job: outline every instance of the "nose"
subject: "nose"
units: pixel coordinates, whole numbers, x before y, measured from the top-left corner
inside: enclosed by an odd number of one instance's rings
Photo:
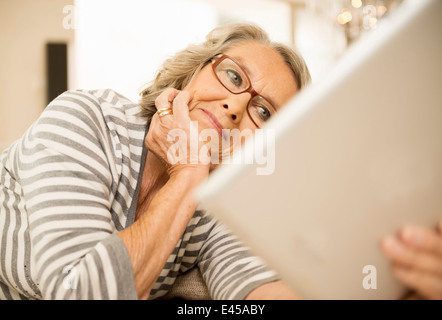
[[[228,117],[235,123],[240,123],[244,116],[247,116],[247,107],[249,102],[251,98],[251,94],[247,92],[239,94],[231,94],[229,98],[223,105],[223,107],[227,113]]]

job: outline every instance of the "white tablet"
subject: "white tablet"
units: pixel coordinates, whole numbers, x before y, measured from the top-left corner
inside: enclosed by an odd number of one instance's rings
[[[199,188],[196,200],[229,227],[257,254],[267,261],[296,292],[308,299],[397,299],[404,293],[404,288],[392,275],[389,262],[380,251],[379,241],[382,236],[394,233],[402,224],[411,223],[432,227],[442,216],[442,36],[442,0],[408,0],[380,22],[379,27],[353,45],[328,78],[307,88],[287,104],[265,127],[275,138],[274,151],[268,144],[263,151],[262,135],[247,141],[237,158],[274,152],[274,166],[258,161],[247,163],[223,165],[213,172],[206,183]]]

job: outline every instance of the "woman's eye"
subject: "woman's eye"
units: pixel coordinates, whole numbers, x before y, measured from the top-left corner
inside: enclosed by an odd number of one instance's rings
[[[266,108],[262,106],[259,106],[258,109],[259,116],[261,117],[263,121],[267,121],[271,116],[270,111]]]
[[[238,87],[242,87],[241,86],[243,82],[241,75],[236,71],[232,69],[227,69],[226,72],[228,77],[233,84]]]
[[[253,114],[255,115],[254,118],[258,118],[256,119],[260,121],[258,122],[264,122],[269,120],[271,116],[271,113],[269,109],[263,105],[255,103],[253,105]]]

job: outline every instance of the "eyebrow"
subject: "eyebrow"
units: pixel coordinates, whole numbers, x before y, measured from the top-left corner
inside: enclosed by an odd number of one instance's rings
[[[247,66],[247,64],[245,60],[240,56],[233,56],[232,54],[232,56],[236,61],[240,63],[241,68],[245,69],[244,70],[250,78],[253,73]],[[260,91],[259,93],[258,91],[258,95],[261,96],[267,100],[278,110],[279,110],[279,104],[277,104],[270,98],[266,96],[261,95]],[[253,84],[252,87],[254,88]]]
[[[232,56],[235,60],[241,63],[241,67],[245,70],[248,75],[253,75],[253,72],[247,67],[247,63],[246,62],[242,57],[238,56]]]

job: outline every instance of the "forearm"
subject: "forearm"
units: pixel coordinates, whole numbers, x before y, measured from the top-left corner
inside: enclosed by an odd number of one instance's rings
[[[193,197],[193,193],[196,187],[207,177],[207,173],[201,170],[185,170],[179,172],[171,177],[167,183],[160,189],[153,199],[147,211],[130,227],[119,232],[118,235],[126,245],[132,264],[138,296],[141,299],[147,299],[150,291],[170,255],[184,231],[196,208],[196,204]]]
[[[263,285],[258,287],[249,293],[245,300],[297,300],[301,299],[294,291],[281,281],[275,281]]]

